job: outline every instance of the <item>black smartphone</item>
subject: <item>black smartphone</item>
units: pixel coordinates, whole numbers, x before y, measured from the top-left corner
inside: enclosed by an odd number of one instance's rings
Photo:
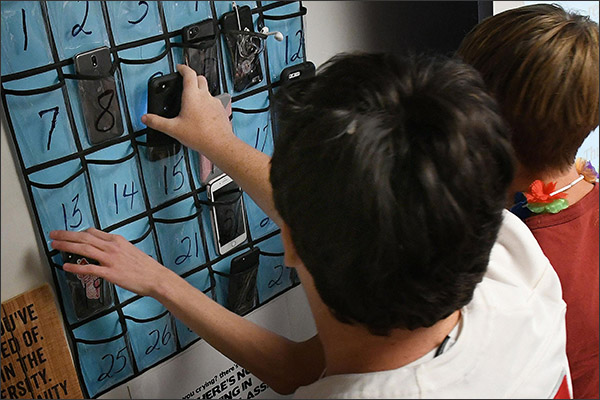
[[[218,58],[216,40],[216,35],[212,17],[200,22],[186,26],[182,28],[182,38],[184,45],[184,58],[186,65],[195,70],[198,75],[202,75],[206,77],[208,83],[209,91],[213,96],[219,94],[220,90],[219,85]]]
[[[294,82],[304,79],[309,78],[314,76],[316,70],[315,66],[312,62],[309,61],[290,66],[283,69],[280,74],[280,81],[282,86],[286,86]]]
[[[178,72],[151,78],[148,83],[148,113],[155,114],[167,118],[174,118],[179,114],[181,106],[181,98],[183,90],[183,79]],[[148,127],[146,138],[148,159],[151,161],[159,160],[177,154],[181,148],[181,144],[175,139],[168,135]]]
[[[242,33],[245,32],[253,33],[254,29],[252,19],[252,13],[249,6],[235,6],[233,10],[222,15],[220,21],[221,26],[225,34],[225,40],[227,45],[234,85],[234,90],[238,92],[257,84],[263,80],[263,76],[260,61],[260,56],[264,44],[259,36]],[[237,31],[240,33],[231,33],[231,31]]]
[[[70,291],[73,307],[76,315],[79,320],[85,319],[112,306],[113,304],[112,284],[104,279],[91,275],[74,274],[65,271],[67,285]],[[82,265],[89,264],[99,264],[96,260],[72,253],[61,252],[63,262]]]
[[[260,249],[256,247],[232,259],[231,263],[228,290],[227,308],[236,313],[242,315],[256,307],[258,302],[258,295],[256,283],[259,261]]]
[[[222,255],[243,243],[247,239],[246,220],[243,197],[239,186],[227,174],[223,174],[208,182],[207,187],[207,196],[210,201],[214,203],[210,209],[211,221],[213,229],[213,235],[217,252]]]
[[[82,107],[85,126],[90,143],[96,144],[122,135],[124,131],[115,81],[112,70],[111,56],[108,47],[105,46],[74,55],[74,64],[77,75],[84,75],[78,82],[78,89]]]

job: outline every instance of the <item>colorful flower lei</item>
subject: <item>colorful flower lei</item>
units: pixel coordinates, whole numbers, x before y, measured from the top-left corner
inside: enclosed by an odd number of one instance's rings
[[[557,181],[545,184],[540,180],[535,180],[529,187],[529,191],[515,194],[515,204],[510,210],[522,219],[528,218],[532,213],[538,214],[545,213],[557,213],[569,207],[569,201],[565,198],[569,195],[563,192],[577,183],[582,180],[592,183],[597,182],[599,175],[591,163],[587,160],[581,158],[577,158],[575,164],[579,177],[568,185],[555,191]]]

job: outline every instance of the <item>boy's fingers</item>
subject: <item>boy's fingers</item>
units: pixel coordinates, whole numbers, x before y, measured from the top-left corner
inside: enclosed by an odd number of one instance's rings
[[[197,75],[195,71],[191,68],[187,66],[182,64],[178,64],[177,67],[178,72],[182,75],[183,79],[183,87],[184,91],[189,88],[194,88],[198,87],[198,80],[196,79]]]
[[[79,232],[71,231],[59,230],[50,232],[50,238],[55,240],[67,242],[80,243],[87,243],[100,249],[104,249],[104,241],[97,237],[91,234],[89,230]]]
[[[54,240],[51,244],[52,248],[62,251],[79,255],[91,258],[98,261],[103,264],[106,264],[105,253],[96,247],[90,244],[59,240]]]
[[[148,113],[148,114],[143,115],[141,119],[144,124],[150,128],[151,128],[164,133],[168,133],[173,131],[175,123],[173,118],[166,118],[153,114]]]
[[[63,265],[63,269],[68,272],[76,274],[89,275],[93,275],[99,277],[104,278],[104,273],[103,268],[93,264],[88,264],[82,265],[70,263],[66,263]]]

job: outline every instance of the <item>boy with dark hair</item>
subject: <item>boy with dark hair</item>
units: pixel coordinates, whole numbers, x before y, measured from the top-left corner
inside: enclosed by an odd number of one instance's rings
[[[102,266],[63,265],[66,271],[95,274],[140,294],[153,296],[209,343],[277,390],[304,398],[415,397],[569,397],[570,381],[565,351],[564,311],[558,279],[527,228],[515,217],[503,211],[504,195],[513,176],[512,153],[505,124],[476,70],[456,60],[363,54],[338,56],[329,61],[316,75],[280,91],[277,103],[278,136],[272,160],[236,138],[218,100],[209,95],[205,79],[184,66],[177,67],[185,79],[181,115],[171,120],[148,114],[142,119],[147,125],[170,134],[188,146],[202,152],[241,185],[281,228],[286,265],[296,268],[305,289],[319,335],[297,344],[263,329],[217,305],[176,275],[118,236],[91,229],[85,232],[52,232],[53,248],[94,257]]]
[[[513,132],[512,141],[518,161],[515,179],[509,190],[511,210],[525,221],[558,274],[567,306],[567,352],[571,368],[575,398],[599,398],[599,230],[599,192],[596,172],[588,161],[575,158],[578,149],[592,130],[599,125],[599,26],[587,17],[566,11],[556,5],[538,4],[509,10],[484,20],[465,37],[458,52],[461,57],[480,71],[489,88],[496,98]]]

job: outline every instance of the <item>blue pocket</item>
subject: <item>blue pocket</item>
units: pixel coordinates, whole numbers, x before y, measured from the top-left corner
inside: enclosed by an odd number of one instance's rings
[[[272,82],[278,81],[282,70],[287,67],[301,63],[305,61],[305,41],[301,15],[306,14],[306,9],[301,6],[300,2],[295,2],[263,12],[266,25],[270,31],[281,31],[285,39],[281,42],[269,39],[267,43],[270,76]]]
[[[150,78],[158,74],[166,74],[170,73],[170,69],[164,41],[161,41],[117,52],[121,63],[122,78],[124,86],[126,101],[134,132],[140,131],[146,127],[141,122],[141,116],[147,112],[147,104],[148,82]]]
[[[163,33],[158,11],[157,1],[108,1],[107,6],[112,30],[116,44],[118,45],[149,37],[155,36]]]
[[[46,73],[37,75],[31,77],[5,83],[7,107],[10,113],[10,120],[14,129],[18,147],[23,159],[26,168],[69,155],[77,151],[65,106],[64,96],[61,89],[63,84],[59,83],[55,70]],[[49,90],[43,93],[31,95],[26,95],[28,90],[43,89]]]
[[[67,79],[65,80],[74,121],[81,145],[83,149],[89,149],[92,145],[89,140],[85,121],[84,121],[82,105],[83,100],[80,94],[77,80],[73,79]],[[124,110],[124,103],[120,88],[120,84],[118,75],[114,75],[117,88],[117,93],[112,97],[108,96],[108,100],[105,105],[106,109],[115,101],[119,106],[121,119],[124,132],[120,137],[122,139],[111,139],[111,141],[118,140],[123,140],[123,136],[128,134],[128,126],[126,122]],[[63,67],[63,73],[68,74],[75,74],[75,69],[73,65]],[[101,118],[120,118],[117,115],[113,116],[110,112]],[[106,100],[100,96],[103,105]]]
[[[202,241],[202,235],[199,222],[200,210],[195,207],[192,199],[187,199],[161,210],[153,215],[158,238],[159,245],[164,265],[175,272],[180,275],[202,265],[206,262],[206,258]]]
[[[191,24],[196,23],[208,18],[212,18],[212,14],[210,4],[208,1],[166,1],[162,3],[166,22],[169,31],[172,32]]]
[[[48,12],[51,26],[59,56],[61,60],[70,58],[79,53],[99,47],[104,46],[109,46],[109,42],[100,2],[98,1],[62,1],[58,2],[47,2]]]
[[[34,202],[44,235],[44,240],[48,248],[50,243],[49,232],[53,230],[63,230],[80,231],[94,226],[85,175],[79,160],[73,160],[34,173],[28,176],[31,183]]]
[[[140,371],[149,367],[173,353],[176,349],[176,339],[174,335],[173,322],[171,316],[162,304],[149,297],[143,297],[122,308],[128,329],[128,334],[137,365]]]
[[[110,233],[122,235],[139,249],[146,254],[158,261],[153,231],[149,225],[147,217],[134,222],[114,230]],[[136,296],[136,294],[132,292],[115,285],[115,286],[119,300],[122,303]]]
[[[146,149],[145,144],[139,147],[139,152],[148,195],[151,207],[155,207],[168,201],[183,195],[191,191],[189,179],[188,168],[185,158],[185,153],[183,147],[175,155],[155,161],[149,161]]]
[[[258,150],[267,154],[271,155],[273,151],[273,136],[269,108],[269,101],[268,94],[266,91],[243,99],[236,102],[233,111],[233,118],[232,122],[236,135],[245,142]],[[278,229],[278,227],[248,195],[244,193],[244,199],[246,207],[249,228],[252,239],[256,239],[266,235]]]
[[[0,3],[1,17],[0,27],[2,40],[1,45],[1,74],[6,75],[49,64],[53,61],[48,41],[43,18],[39,2],[20,1],[5,1]]]
[[[261,304],[280,293],[291,287],[293,283],[292,278],[292,269],[284,266],[283,253],[283,245],[279,234],[260,243],[261,253],[257,281],[258,292],[259,300]]]
[[[80,327],[73,330],[82,375],[90,396],[94,397],[99,393],[117,384],[133,374],[132,362],[123,331],[117,313],[114,312],[103,317],[94,320]]]
[[[208,268],[205,268],[185,278],[188,283],[197,289],[203,291],[208,296],[214,299],[213,286],[211,282],[210,276]],[[200,337],[180,321],[177,319],[175,320],[178,338],[181,347],[184,348],[193,342],[198,341]]]
[[[100,229],[105,229],[112,225],[145,212],[145,206],[143,190],[134,152],[130,143],[126,142],[92,153],[86,157],[95,201],[97,206]]]

